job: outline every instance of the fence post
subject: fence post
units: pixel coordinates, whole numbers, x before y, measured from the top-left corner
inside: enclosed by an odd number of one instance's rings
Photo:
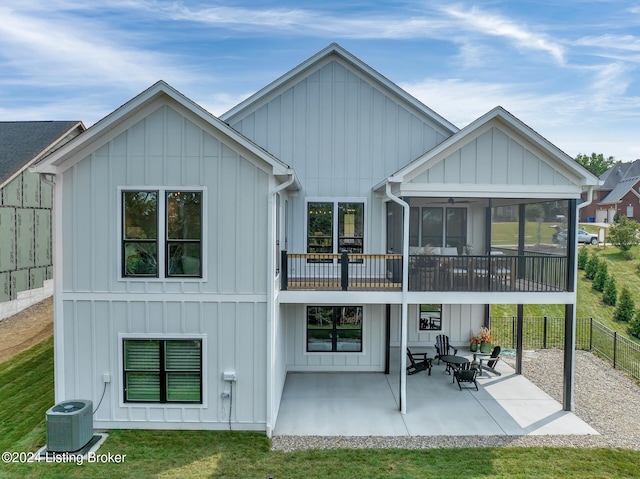
[[[343,291],[347,291],[349,282],[348,275],[348,265],[349,267],[348,258],[348,253],[345,251],[343,251],[341,257],[341,286]]]
[[[613,368],[616,369],[617,357],[617,331],[614,331],[613,344]]]
[[[512,340],[511,338],[512,343],[511,343],[513,348],[515,348],[516,342],[516,317],[514,316],[512,316]]]
[[[543,331],[543,349],[547,349],[547,316],[544,316]]]
[[[590,320],[590,324],[589,347],[589,351],[592,351],[593,349],[593,319],[591,316]]]

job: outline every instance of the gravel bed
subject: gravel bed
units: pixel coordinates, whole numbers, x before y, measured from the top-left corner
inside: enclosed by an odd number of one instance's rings
[[[358,449],[367,448],[391,448],[414,449],[466,447],[522,447],[539,446],[566,447],[607,447],[640,450],[640,386],[624,374],[589,352],[577,351],[574,398],[575,414],[598,431],[601,435],[541,436],[398,436],[393,437],[373,436],[332,437],[328,436],[272,436],[272,449],[284,451],[344,448]],[[556,400],[562,403],[562,380],[563,352],[559,350],[526,351],[523,358],[523,374]],[[516,358],[505,358],[513,366]]]

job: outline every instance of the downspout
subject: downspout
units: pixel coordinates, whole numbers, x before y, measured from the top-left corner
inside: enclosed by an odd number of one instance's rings
[[[591,204],[593,200],[593,186],[589,186],[588,192],[587,195],[587,199],[582,203],[577,206],[578,211],[579,210]]]
[[[401,317],[400,375],[400,410],[401,414],[406,414],[406,360],[407,338],[408,297],[409,249],[409,223],[410,205],[391,193],[390,183],[388,181],[385,186],[385,195],[392,201],[402,206],[404,214],[403,217],[403,241],[402,294]]]
[[[274,407],[275,397],[274,371],[275,369],[275,349],[276,327],[275,318],[278,318],[277,307],[275,303],[275,290],[273,272],[273,268],[277,260],[274,253],[274,245],[270,245],[268,255],[267,282],[267,302],[268,306],[267,311],[267,350],[268,360],[267,375],[267,406],[266,431],[267,437],[271,438],[277,417],[276,408]],[[270,190],[268,214],[269,216],[269,238],[273,240],[275,232],[273,222],[273,207],[276,203],[275,199],[276,195],[294,183],[296,179],[295,173],[291,170],[287,170],[289,178],[283,183]]]
[[[64,321],[58,320],[58,312],[62,311],[62,303],[61,294],[58,294],[62,287],[62,279],[60,275],[62,264],[57,264],[58,255],[57,232],[61,231],[60,214],[56,209],[56,207],[59,211],[61,200],[56,201],[56,197],[59,193],[60,189],[55,187],[56,185],[54,181],[47,176],[55,177],[55,175],[51,175],[44,173],[39,173],[39,180],[51,187],[52,202],[51,215],[52,263],[54,286],[54,293],[53,297],[54,309],[54,353],[53,357],[55,377],[54,386],[54,399],[56,403],[65,399],[65,374],[64,357],[62,349],[62,338],[64,338]]]

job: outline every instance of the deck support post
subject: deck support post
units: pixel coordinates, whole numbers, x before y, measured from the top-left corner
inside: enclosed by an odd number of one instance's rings
[[[515,370],[516,374],[522,374],[523,347],[523,304],[518,304],[517,307],[516,330],[516,366]]]

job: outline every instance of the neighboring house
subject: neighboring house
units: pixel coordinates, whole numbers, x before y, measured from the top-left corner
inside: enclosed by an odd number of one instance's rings
[[[592,202],[580,210],[580,222],[594,221],[600,223],[612,223],[616,214],[618,213],[636,221],[640,221],[640,159],[633,162],[616,164],[607,170],[600,178],[601,185],[594,189]],[[584,200],[588,198],[583,195]]]
[[[55,274],[55,400],[75,398],[104,399],[93,419],[98,428],[240,429],[274,431],[287,372],[388,372],[393,349],[404,351],[407,345],[433,345],[436,335],[446,333],[454,344],[467,346],[471,334],[487,321],[490,304],[564,303],[568,351],[572,351],[575,314],[575,240],[566,249],[525,235],[527,204],[548,201],[569,220],[569,240],[576,238],[577,202],[583,190],[597,184],[597,178],[504,109],[497,107],[460,130],[338,45],[332,44],[217,119],[162,81],[154,85],[36,165],[36,171],[55,175],[56,259],[62,267]],[[572,409],[573,354],[565,355],[565,409]],[[502,223],[492,220],[495,208],[508,209],[517,222]],[[399,392],[404,413],[407,383],[403,372]],[[397,354],[400,372],[405,370],[405,354]],[[516,353],[521,370],[522,348]]]
[[[80,133],[84,128],[81,123],[72,121],[18,121],[14,122],[0,122],[0,321],[51,295],[53,291],[52,279],[51,211],[52,199],[52,189],[50,183],[41,181],[37,174],[28,171],[29,166]]]

